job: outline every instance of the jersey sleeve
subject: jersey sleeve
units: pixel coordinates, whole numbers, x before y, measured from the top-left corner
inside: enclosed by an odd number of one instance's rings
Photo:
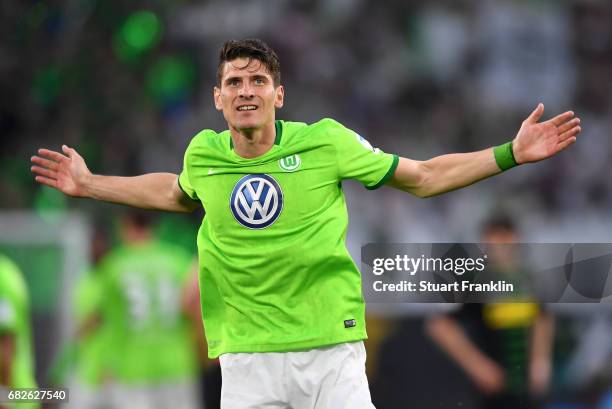
[[[330,119],[325,120],[330,131],[333,143],[336,147],[339,176],[341,180],[350,179],[355,179],[361,182],[366,188],[371,190],[379,188],[387,182],[393,174],[399,162],[399,158],[397,155],[385,153],[379,149],[372,146],[367,140],[357,133],[345,127],[339,123]]]
[[[17,331],[22,315],[27,303],[27,291],[19,269],[14,263],[6,258],[0,257],[0,334],[12,333]]]
[[[184,157],[183,168],[179,176],[178,183],[181,190],[191,199],[195,201],[201,201],[197,194],[190,180],[189,174],[190,170],[190,156],[193,145],[193,140],[188,147],[185,153]]]

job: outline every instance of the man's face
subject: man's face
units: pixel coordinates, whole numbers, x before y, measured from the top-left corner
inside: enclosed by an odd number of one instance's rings
[[[485,231],[483,237],[483,243],[500,244],[510,244],[517,243],[519,240],[518,233],[511,229],[499,227],[493,227],[495,228],[490,228]]]
[[[275,87],[272,78],[265,65],[258,60],[245,58],[238,58],[224,64],[220,87],[214,87],[214,98],[216,110],[223,111],[224,117],[230,126],[239,130],[253,130],[260,129],[266,124],[275,121],[275,108],[281,108],[283,104],[284,90],[282,86]]]
[[[496,268],[501,269],[513,266],[519,261],[520,257],[518,250],[519,234],[513,230],[503,227],[493,227],[485,230],[483,237],[483,243],[491,244],[494,245],[486,249],[489,256],[489,260]]]

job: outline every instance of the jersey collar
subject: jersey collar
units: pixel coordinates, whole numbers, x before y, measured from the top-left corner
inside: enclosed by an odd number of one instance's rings
[[[280,120],[276,120],[275,123],[275,139],[274,144],[276,145],[280,145],[280,143],[282,135],[282,123]]]
[[[283,129],[281,120],[276,120],[275,123],[275,138],[274,145],[280,145],[281,140],[282,136],[282,129]],[[234,150],[233,142],[230,133],[230,149]]]

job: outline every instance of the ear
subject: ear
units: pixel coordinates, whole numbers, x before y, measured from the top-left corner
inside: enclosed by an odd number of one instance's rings
[[[275,100],[274,104],[275,108],[282,108],[282,107],[284,103],[284,87],[280,84],[275,90]]]
[[[223,106],[221,96],[221,91],[219,87],[215,86],[213,90],[213,94],[215,107],[218,111],[222,111],[223,110]]]

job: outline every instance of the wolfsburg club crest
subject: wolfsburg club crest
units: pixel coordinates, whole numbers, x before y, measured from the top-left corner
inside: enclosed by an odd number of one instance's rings
[[[293,172],[297,170],[300,166],[301,164],[301,159],[299,155],[298,154],[294,154],[283,158],[279,160],[279,165],[282,170],[289,172]]]

